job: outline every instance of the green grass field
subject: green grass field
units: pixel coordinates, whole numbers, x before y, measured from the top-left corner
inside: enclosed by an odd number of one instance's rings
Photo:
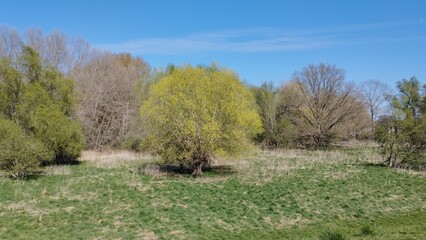
[[[279,151],[256,151],[238,160],[221,160],[201,178],[194,178],[186,174],[165,173],[157,165],[159,160],[146,155],[118,154],[102,155],[94,153],[86,153],[81,165],[49,167],[44,175],[19,182],[0,177],[0,239],[426,239],[426,174],[392,169],[378,165],[380,157],[373,148],[360,149],[324,151],[283,150]]]

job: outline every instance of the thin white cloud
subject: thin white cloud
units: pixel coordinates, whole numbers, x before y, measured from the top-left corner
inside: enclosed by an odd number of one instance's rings
[[[311,29],[284,30],[273,28],[255,28],[226,31],[211,32],[198,34],[182,37],[158,38],[148,38],[120,43],[106,44],[98,44],[94,46],[97,48],[107,50],[114,52],[128,52],[141,55],[162,54],[182,54],[206,52],[277,52],[316,49],[340,45],[361,44],[402,41],[407,41],[420,38],[418,36],[404,37],[401,36],[383,37],[379,35],[380,30],[399,28],[416,24],[413,22],[390,22],[388,23],[377,23],[373,24],[357,25],[335,28]]]
[[[283,51],[311,49],[328,46],[333,43],[331,41],[324,39],[318,39],[294,37],[285,37],[259,38],[259,36],[255,36],[251,39],[238,39],[242,36],[235,37],[213,36],[189,36],[191,37],[175,38],[151,38],[115,44],[99,44],[94,47],[115,52],[128,52],[138,54],[177,54],[188,53],[211,52],[262,52]]]

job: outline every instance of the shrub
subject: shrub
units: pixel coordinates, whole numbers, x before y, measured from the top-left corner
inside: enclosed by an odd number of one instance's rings
[[[34,130],[34,136],[42,141],[54,154],[53,159],[55,163],[63,163],[75,161],[79,157],[84,145],[84,136],[78,124],[65,116],[58,108],[52,107],[40,107],[35,112],[31,122],[31,126]]]
[[[293,147],[297,144],[296,140],[297,140],[298,129],[296,125],[292,124],[291,121],[288,120],[284,118],[281,118],[277,123],[275,131],[275,135],[277,144],[277,147],[285,148],[286,147]]]
[[[12,139],[15,138],[25,143],[29,137],[16,137],[19,135],[26,136],[30,136],[36,146],[42,144],[47,147],[48,154],[41,154],[44,163],[50,162],[61,163],[73,161],[78,157],[84,145],[84,137],[74,115],[75,99],[72,80],[67,79],[59,72],[51,68],[42,67],[41,61],[37,53],[29,47],[24,46],[18,62],[14,63],[4,60],[0,60],[0,117],[3,117],[19,125],[21,133],[15,132]],[[27,154],[31,155],[33,150],[28,144],[23,144],[27,147],[21,147],[18,152],[22,155],[21,151],[28,150]],[[9,144],[8,147],[14,147]],[[6,145],[2,148],[6,149]]]
[[[23,179],[37,169],[41,162],[46,159],[51,159],[53,156],[53,152],[49,151],[42,142],[35,138],[25,135],[17,124],[12,121],[4,119],[0,119],[0,169],[5,171],[6,175],[15,179]]]
[[[393,115],[382,119],[378,122],[378,126],[375,133],[375,138],[381,145],[381,152],[385,159],[384,163],[392,167],[396,167],[404,165],[420,165],[424,164],[426,144],[426,126],[425,115],[423,111],[422,98],[426,100],[426,96],[421,96],[420,91],[420,82],[414,77],[408,80],[405,79],[397,83],[399,93],[392,98]]]

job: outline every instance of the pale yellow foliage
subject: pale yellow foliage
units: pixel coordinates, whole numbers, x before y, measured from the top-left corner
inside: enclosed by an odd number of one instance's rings
[[[218,155],[225,155],[237,153],[247,148],[251,136],[262,131],[261,121],[254,107],[254,99],[251,93],[232,71],[210,67],[206,68],[189,66],[176,69],[158,83],[152,87],[149,99],[141,106],[141,111],[146,123],[146,127],[149,131],[148,141],[151,147],[168,162],[178,162],[190,165],[195,161],[204,161]]]

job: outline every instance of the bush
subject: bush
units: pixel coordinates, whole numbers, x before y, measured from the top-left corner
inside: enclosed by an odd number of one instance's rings
[[[78,124],[65,116],[58,108],[50,107],[40,107],[35,112],[31,122],[31,126],[34,130],[34,136],[39,139],[54,153],[54,158],[53,156],[54,163],[65,163],[74,161],[79,157],[84,145],[84,136]]]
[[[23,179],[37,169],[42,161],[46,159],[51,159],[53,156],[53,152],[49,151],[42,142],[37,139],[25,135],[17,124],[12,121],[4,119],[0,119],[0,169],[5,171],[6,175],[14,179]]]
[[[136,137],[130,137],[126,139],[121,146],[122,147],[125,149],[137,152],[140,152],[146,150],[150,150],[143,147],[143,139]]]
[[[17,153],[29,156],[28,165],[34,158],[43,157],[43,163],[62,163],[74,161],[78,158],[84,146],[84,137],[82,131],[74,117],[75,99],[72,80],[64,78],[63,75],[54,69],[42,67],[41,61],[37,53],[30,48],[24,46],[18,62],[14,63],[0,60],[0,116],[19,125],[19,131],[15,128],[14,132],[10,132],[10,139],[7,139],[7,144],[3,148],[8,153],[4,153],[5,159],[11,159],[10,154],[14,151],[7,148],[15,149]],[[19,140],[22,146],[17,150],[11,139]],[[40,153],[34,151],[42,145],[45,146]],[[50,154],[40,154],[46,151]],[[34,166],[35,163],[27,166]],[[24,154],[24,150],[29,151]],[[27,143],[33,141],[33,144]]]
[[[277,146],[282,148],[289,147],[293,147],[298,143],[296,142],[298,131],[299,131],[297,127],[288,120],[284,118],[282,118],[277,122],[276,129],[276,136]]]
[[[375,134],[375,138],[381,145],[381,152],[385,159],[384,163],[392,167],[409,166],[420,166],[424,164],[426,151],[426,116],[422,109],[426,108],[425,106],[422,106],[422,101],[426,102],[426,95],[421,97],[420,90],[420,82],[414,77],[410,79],[398,82],[397,86],[400,92],[392,98],[393,115],[382,119],[377,124],[377,128]]]

